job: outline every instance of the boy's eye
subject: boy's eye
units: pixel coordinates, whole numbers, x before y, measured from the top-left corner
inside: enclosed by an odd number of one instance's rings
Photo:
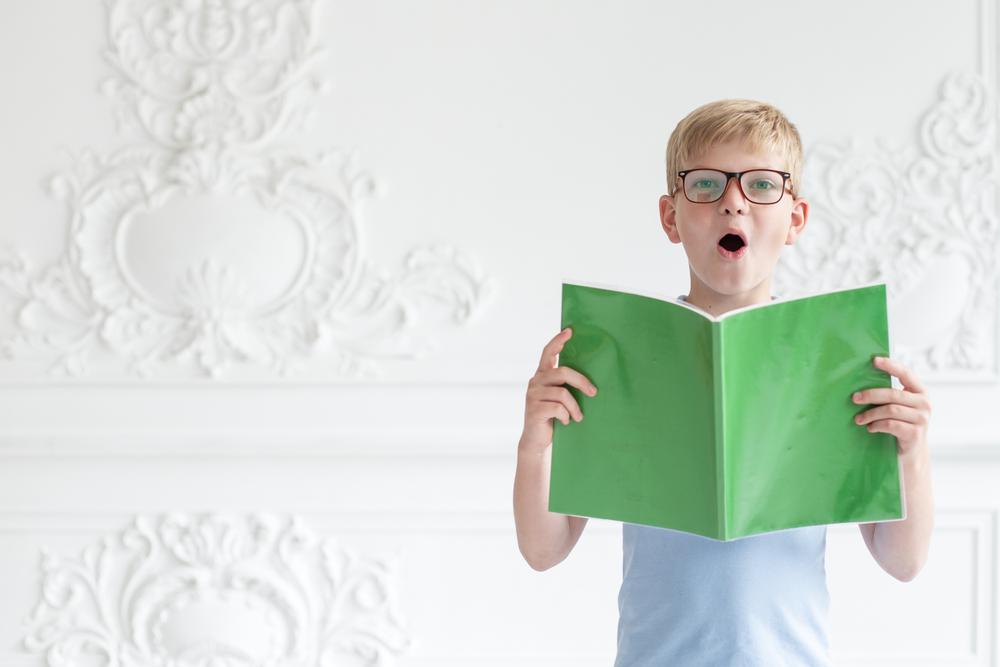
[[[694,187],[704,189],[712,189],[718,187],[718,184],[714,180],[708,179],[702,179],[694,182]]]
[[[754,189],[767,190],[776,187],[774,183],[768,180],[757,180],[752,182],[751,188]]]

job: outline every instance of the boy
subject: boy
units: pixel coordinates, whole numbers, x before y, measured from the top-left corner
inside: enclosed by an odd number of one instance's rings
[[[725,542],[673,530],[623,523],[623,579],[619,594],[618,652],[615,667],[759,665],[769,667],[830,665],[825,564],[826,526],[811,526],[767,533]],[[798,130],[774,106],[750,100],[723,100],[701,106],[682,120],[670,135],[666,152],[668,193],[659,199],[661,225],[672,243],[682,243],[689,262],[690,290],[683,300],[715,316],[740,307],[769,302],[772,276],[782,245],[792,245],[807,225],[808,202],[799,196],[802,148]],[[547,511],[553,417],[565,424],[584,419],[578,403],[564,385],[568,384],[593,397],[598,389],[581,373],[557,363],[557,355],[573,332],[567,328],[547,343],[527,389],[524,428],[519,444],[514,493],[514,511],[519,549],[532,568],[542,571],[563,561],[578,541],[588,519]],[[925,564],[934,521],[926,434],[930,408],[927,391],[912,373],[892,359],[875,358],[874,366],[900,379],[903,388],[862,388],[848,401],[872,407],[855,418],[859,426],[896,435],[904,481],[907,515],[906,521],[858,524],[863,540],[879,566],[900,581],[911,581]]]

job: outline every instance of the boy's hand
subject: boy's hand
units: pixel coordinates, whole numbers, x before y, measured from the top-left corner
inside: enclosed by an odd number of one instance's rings
[[[528,383],[523,431],[519,444],[519,450],[538,453],[544,451],[551,443],[553,432],[552,418],[558,418],[567,426],[571,417],[577,421],[582,421],[583,415],[578,403],[564,384],[569,384],[578,388],[590,397],[596,395],[597,389],[584,375],[569,367],[556,367],[556,357],[573,333],[568,327],[550,340],[543,349],[538,369]]]
[[[904,389],[886,388],[873,388],[856,392],[851,399],[856,403],[880,404],[855,416],[855,422],[860,425],[868,424],[868,432],[886,432],[896,436],[900,455],[905,458],[910,458],[920,450],[927,447],[927,430],[931,408],[927,391],[912,372],[898,362],[885,357],[875,357],[872,364],[900,380]]]

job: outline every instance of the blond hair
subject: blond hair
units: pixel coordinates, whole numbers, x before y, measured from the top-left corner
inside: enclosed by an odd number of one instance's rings
[[[689,159],[716,144],[739,139],[750,151],[774,150],[785,159],[785,170],[790,173],[790,189],[793,195],[798,196],[803,158],[803,151],[800,137],[796,127],[776,107],[763,102],[746,99],[724,99],[702,105],[691,112],[679,122],[669,137],[666,152],[666,162],[668,191],[672,196],[677,181],[676,174],[683,166],[690,168]]]

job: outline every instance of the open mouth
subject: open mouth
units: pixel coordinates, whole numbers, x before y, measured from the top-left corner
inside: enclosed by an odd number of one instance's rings
[[[728,233],[719,240],[719,245],[726,250],[730,252],[737,252],[746,245],[744,239],[738,235],[730,233]]]

